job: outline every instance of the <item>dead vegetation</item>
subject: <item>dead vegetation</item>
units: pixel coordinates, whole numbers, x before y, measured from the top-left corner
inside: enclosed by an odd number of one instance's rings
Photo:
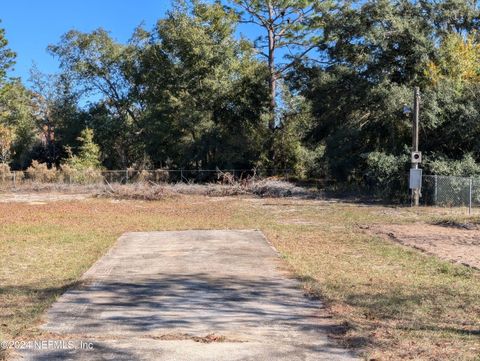
[[[214,196],[216,197],[223,196],[254,195],[262,197],[272,197],[276,198],[281,197],[318,198],[323,194],[317,190],[297,186],[293,183],[287,182],[273,178],[269,178],[260,180],[244,180],[236,181],[230,178],[227,178],[218,183],[195,184],[191,183],[159,184],[152,182],[142,182],[130,184],[107,184],[97,190],[96,195],[100,197],[107,197],[123,199],[159,200],[176,195],[191,195]]]
[[[204,174],[207,178],[194,181],[182,176],[180,181],[174,182],[168,170],[138,171],[131,169],[113,174],[107,172],[103,175],[98,171],[91,171],[87,169],[80,172],[66,165],[58,169],[50,169],[44,164],[34,161],[26,172],[11,172],[8,167],[0,168],[0,191],[13,192],[64,192],[80,194],[90,194],[96,196],[123,199],[159,200],[176,194],[191,195],[222,196],[253,195],[264,197],[286,197],[319,198],[324,194],[314,187],[308,188],[304,186],[300,186],[277,177],[261,178],[255,173],[238,177],[231,173],[218,170],[211,174]]]

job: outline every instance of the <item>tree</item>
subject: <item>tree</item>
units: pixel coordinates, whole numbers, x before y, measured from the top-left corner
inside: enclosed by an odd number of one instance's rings
[[[262,34],[254,41],[259,55],[265,58],[268,65],[269,77],[269,108],[270,112],[269,127],[272,131],[279,125],[276,117],[278,82],[293,65],[302,60],[316,47],[314,33],[318,25],[321,12],[329,6],[328,2],[323,2],[316,0],[231,0],[238,14],[241,23],[254,24],[261,28]],[[285,62],[278,62],[278,55],[279,51],[287,51],[288,55],[284,56]]]
[[[11,158],[13,168],[24,168],[28,166],[31,160],[31,152],[34,146],[38,132],[38,128],[35,120],[33,103],[32,98],[32,92],[27,89],[21,84],[19,80],[14,80],[5,84],[0,91],[0,123],[13,131],[12,157]]]
[[[68,154],[69,152],[70,156],[67,160],[66,164],[76,170],[95,169],[101,169],[100,153],[100,149],[98,145],[94,142],[94,133],[92,129],[87,128],[82,131],[80,136],[78,139],[81,145],[79,147],[79,151],[77,155],[73,155],[69,149]]]
[[[180,3],[163,19],[159,21],[142,51],[138,72],[138,88],[143,89],[142,96],[145,105],[144,134],[147,144],[147,152],[156,166],[205,168],[226,167],[252,167],[259,161],[262,151],[262,142],[264,127],[262,117],[266,110],[267,88],[265,67],[255,59],[251,44],[243,40],[234,39],[236,17],[218,4],[209,4],[195,1],[191,3]]]
[[[5,84],[7,71],[14,63],[15,57],[15,53],[8,48],[8,42],[5,36],[5,30],[0,27],[0,162],[3,164],[9,163],[12,154],[13,134],[12,129],[4,124],[5,122],[5,117],[8,116],[8,110],[5,106],[1,106],[1,102],[2,104],[8,91]]]
[[[477,156],[478,146],[473,139],[478,136],[478,87],[475,83],[477,69],[475,34],[471,32],[478,24],[478,6],[472,2],[462,2],[462,6],[454,7],[459,2],[454,0],[413,2],[402,0],[374,0],[363,2],[341,4],[338,10],[325,19],[319,47],[324,49],[329,65],[299,64],[290,78],[291,85],[311,101],[315,120],[309,130],[307,140],[311,146],[325,146],[325,151],[321,160],[326,164],[330,175],[338,180],[360,183],[370,182],[377,175],[375,182],[380,186],[393,179],[401,179],[408,166],[408,154],[411,141],[411,120],[401,113],[403,104],[410,104],[413,86],[422,86],[421,143],[426,159],[438,158],[461,159],[467,151]],[[400,185],[388,187],[401,189]],[[454,84],[461,83],[461,88]]]
[[[13,134],[12,130],[3,125],[0,124],[0,162],[3,164],[7,164],[10,162],[12,153],[13,138]]]
[[[8,48],[8,42],[5,36],[5,30],[0,28],[0,127],[2,130],[1,162],[12,162],[14,167],[24,167],[30,162],[29,153],[33,145],[35,129],[32,114],[31,94],[21,83],[18,79],[8,79],[8,71],[15,63],[16,54],[12,50]]]
[[[7,72],[15,63],[15,59],[16,55],[12,50],[8,48],[8,42],[5,36],[5,30],[2,28],[0,28],[0,86],[2,86],[6,78]]]
[[[108,111],[112,121],[117,123],[118,132],[115,136],[116,143],[114,152],[119,154],[119,166],[124,167],[130,166],[143,158],[144,154],[142,147],[140,118],[141,108],[140,99],[134,96],[135,91],[129,74],[132,64],[135,60],[130,57],[131,53],[128,46],[116,42],[109,36],[108,32],[102,29],[98,29],[90,33],[84,33],[74,30],[67,32],[58,44],[49,46],[50,53],[59,58],[62,70],[71,78],[87,97],[99,97],[101,103]]]
[[[41,136],[41,142],[37,146],[35,158],[47,163],[50,166],[59,164],[63,158],[67,155],[64,150],[67,147],[77,147],[79,134],[86,127],[84,117],[79,108],[78,104],[80,97],[78,92],[74,88],[70,73],[48,74],[41,73],[35,66],[31,70],[30,80],[31,86],[34,114],[38,130]]]
[[[443,81],[449,82],[456,89],[460,91],[464,86],[470,83],[478,83],[480,80],[480,45],[477,40],[477,33],[472,33],[465,35],[457,33],[448,33],[443,39],[438,49],[436,59],[429,61],[426,66],[425,76],[430,84],[437,85]]]

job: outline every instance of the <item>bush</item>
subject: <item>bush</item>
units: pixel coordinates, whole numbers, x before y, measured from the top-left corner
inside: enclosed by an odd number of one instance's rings
[[[427,169],[430,173],[435,175],[456,176],[467,177],[476,176],[480,175],[480,164],[477,163],[471,154],[467,154],[460,160],[455,160],[439,157],[435,160],[431,161],[426,161]]]
[[[136,181],[142,183],[154,182],[157,183],[167,183],[169,179],[169,174],[168,170],[158,169],[157,170],[151,171],[146,170],[138,171],[137,175],[136,176]]]
[[[97,183],[103,181],[102,171],[101,173],[100,152],[99,147],[94,143],[93,138],[94,135],[92,130],[87,128],[83,131],[78,139],[81,143],[78,155],[73,155],[71,149],[67,147],[68,158],[65,163],[61,165],[63,181],[81,184],[88,184]]]
[[[58,173],[56,169],[54,168],[49,169],[46,163],[40,163],[34,159],[31,166],[27,170],[28,177],[32,180],[36,182],[53,182],[57,180]]]
[[[136,179],[137,182],[141,183],[145,183],[151,181],[152,177],[152,176],[150,172],[146,170],[141,170],[143,171],[138,172]]]
[[[160,182],[167,183],[169,180],[169,171],[164,169],[159,169],[155,170],[155,182]]]
[[[7,164],[2,163],[1,165],[0,163],[0,181],[3,182],[9,181],[12,176],[12,174],[10,168]]]
[[[103,178],[101,171],[97,169],[89,168],[76,169],[68,164],[63,164],[61,167],[61,180],[67,183],[88,184],[92,184],[102,182]]]
[[[369,153],[366,157],[367,170],[366,173],[366,179],[367,187],[376,195],[388,198],[394,200],[401,201],[408,196],[407,187],[407,177],[406,172],[408,161],[408,157],[404,155],[397,156],[378,151]]]

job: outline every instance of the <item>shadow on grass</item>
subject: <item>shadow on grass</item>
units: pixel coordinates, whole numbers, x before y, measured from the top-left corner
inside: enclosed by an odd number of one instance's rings
[[[452,294],[451,290],[435,287],[418,287],[415,291],[409,294],[405,294],[400,290],[393,289],[386,293],[357,293],[347,296],[346,303],[363,311],[364,318],[374,324],[379,321],[385,326],[405,331],[426,331],[441,334],[448,333],[463,336],[480,336],[480,326],[473,321],[476,314],[473,295],[468,299],[459,300],[459,295]]]
[[[70,289],[79,286],[80,282],[76,281],[57,287],[47,287],[40,285],[12,285],[0,286],[0,304],[4,311],[0,315],[0,331],[8,333],[11,337],[15,337],[26,327],[34,322],[40,314],[44,312],[51,304],[57,298]]]
[[[349,290],[340,291],[347,293],[343,302],[356,311],[354,315],[347,315],[347,321],[330,329],[329,336],[350,347],[367,347],[380,348],[384,346],[383,341],[369,335],[377,328],[394,329],[410,332],[425,332],[437,334],[440,338],[446,334],[462,336],[480,336],[480,326],[472,319],[476,314],[475,304],[478,300],[472,295],[464,295],[453,293],[451,289],[443,287],[419,287],[413,292],[406,295],[404,291],[392,288],[389,292],[356,292]],[[309,295],[313,299],[323,299],[321,286],[313,277],[304,276],[297,279],[305,284]],[[458,313],[458,317],[449,317],[451,312]],[[330,307],[330,302],[326,299],[325,304]],[[424,309],[423,314],[417,311]],[[464,301],[459,302],[458,296]]]

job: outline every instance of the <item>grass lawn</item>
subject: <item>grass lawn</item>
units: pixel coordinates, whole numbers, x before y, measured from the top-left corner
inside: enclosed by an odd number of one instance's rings
[[[425,209],[394,208],[309,200],[186,196],[174,196],[161,201],[114,201],[107,199],[94,199],[43,204],[0,204],[0,339],[15,339],[41,337],[41,333],[37,328],[43,312],[64,290],[72,285],[115,241],[123,232],[131,231],[198,229],[261,229],[280,252],[293,271],[304,280],[307,291],[322,298],[340,325],[332,336],[345,345],[360,347],[368,359],[480,360],[480,272],[437,259],[364,232],[364,225],[379,223],[409,223],[432,220],[442,215]]]

